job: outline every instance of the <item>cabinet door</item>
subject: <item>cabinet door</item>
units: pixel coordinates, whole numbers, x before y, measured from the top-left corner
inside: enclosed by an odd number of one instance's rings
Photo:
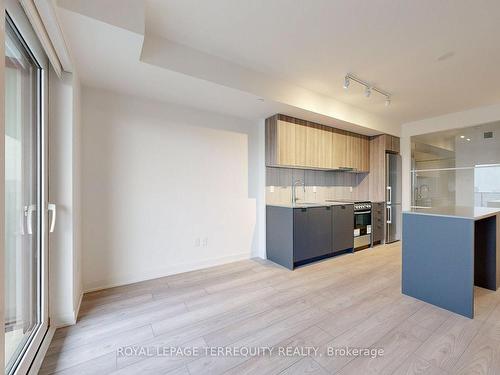
[[[355,169],[356,170],[361,170],[362,166],[361,165],[361,137],[352,133],[347,134],[346,166],[346,167]]]
[[[347,137],[345,132],[341,130],[333,129],[332,136],[332,158],[331,165],[332,169],[339,169],[346,166],[346,155]]]
[[[278,119],[277,126],[277,137],[278,147],[277,156],[279,165],[290,166],[296,166],[296,161],[295,157],[296,153],[296,141],[295,132],[296,128],[295,124],[286,122]]]
[[[332,129],[326,126],[322,126],[320,130],[319,156],[319,167],[328,169],[332,168],[332,140],[333,136]]]
[[[333,206],[332,224],[333,230],[333,252],[337,252],[354,248],[354,205],[339,205],[337,206]]]
[[[294,124],[295,128],[295,166],[305,166],[306,164],[307,140],[306,136],[307,131],[307,127],[303,125],[298,124]]]
[[[294,209],[294,231],[293,236],[294,262],[302,261],[329,254],[332,252],[332,212],[330,207],[314,207],[306,208]]]
[[[400,139],[401,138],[390,135],[385,134],[387,135],[384,135],[385,139],[385,147],[386,151],[392,152],[395,153],[399,153],[400,151]]]
[[[314,207],[308,209],[308,225],[309,243],[311,255],[310,258],[326,255],[332,253],[332,214],[331,207]]]
[[[393,136],[385,134],[387,135],[384,135],[385,141],[385,150],[388,151],[392,151],[392,137]]]
[[[400,153],[400,138],[398,137],[393,136],[392,139],[392,151],[396,153]]]
[[[319,149],[320,145],[320,141],[321,131],[320,126],[316,125],[311,125],[306,127],[306,164],[304,164],[308,167],[312,167],[317,168],[320,166],[320,151]]]
[[[361,138],[361,158],[360,171],[367,172],[369,172],[370,168],[370,143],[368,138]]]

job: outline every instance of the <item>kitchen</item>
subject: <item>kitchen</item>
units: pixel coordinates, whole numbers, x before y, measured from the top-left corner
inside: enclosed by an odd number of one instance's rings
[[[342,254],[373,248],[381,244],[399,241],[401,237],[401,158],[399,154],[399,138],[388,134],[364,135],[283,115],[278,114],[266,119],[266,224],[267,254],[269,259],[290,269],[319,260]]]

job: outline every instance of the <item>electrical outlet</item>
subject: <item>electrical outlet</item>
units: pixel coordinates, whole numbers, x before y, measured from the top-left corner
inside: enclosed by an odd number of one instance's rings
[[[351,186],[350,185],[349,190],[352,194],[353,191],[353,187]]]
[[[196,247],[200,247],[200,239],[199,237],[195,239],[194,246]]]
[[[313,193],[317,193],[317,187],[315,186],[313,186],[313,190],[312,188]]]
[[[203,240],[203,247],[207,247],[208,245],[208,237],[205,237]]]
[[[274,193],[275,189],[275,187],[274,186],[270,186],[270,192],[273,193]]]

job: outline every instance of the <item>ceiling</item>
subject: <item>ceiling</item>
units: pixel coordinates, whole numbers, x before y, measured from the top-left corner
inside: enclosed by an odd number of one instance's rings
[[[135,11],[117,17],[116,0],[59,0],[61,22],[71,48],[77,68],[85,83],[181,103],[250,118],[259,118],[275,112],[295,112],[348,126],[352,124],[366,128],[366,133],[388,132],[396,133],[402,123],[495,103],[500,100],[500,49],[498,45],[500,41],[500,2],[496,0],[482,0],[479,4],[466,0],[348,0],[272,0],[212,0],[208,1],[188,0],[126,0],[136,5]],[[342,89],[343,77],[348,71],[393,94],[392,105],[386,109],[383,98],[374,93],[371,98],[365,98],[361,87],[352,84],[349,90]]]
[[[473,142],[478,140],[482,140],[484,136],[484,132],[492,132],[495,134],[500,132],[500,123],[499,121],[467,127],[448,130],[431,133],[412,136],[410,141],[433,146],[439,148],[454,151],[456,146],[456,142],[460,142],[464,143],[469,142]]]

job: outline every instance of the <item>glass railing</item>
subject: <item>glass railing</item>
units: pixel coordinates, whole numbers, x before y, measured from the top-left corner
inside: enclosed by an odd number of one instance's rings
[[[487,165],[478,165],[471,167],[444,168],[438,169],[415,169],[411,171],[411,201],[413,207],[470,206],[493,207],[500,207],[500,164],[489,164]]]

